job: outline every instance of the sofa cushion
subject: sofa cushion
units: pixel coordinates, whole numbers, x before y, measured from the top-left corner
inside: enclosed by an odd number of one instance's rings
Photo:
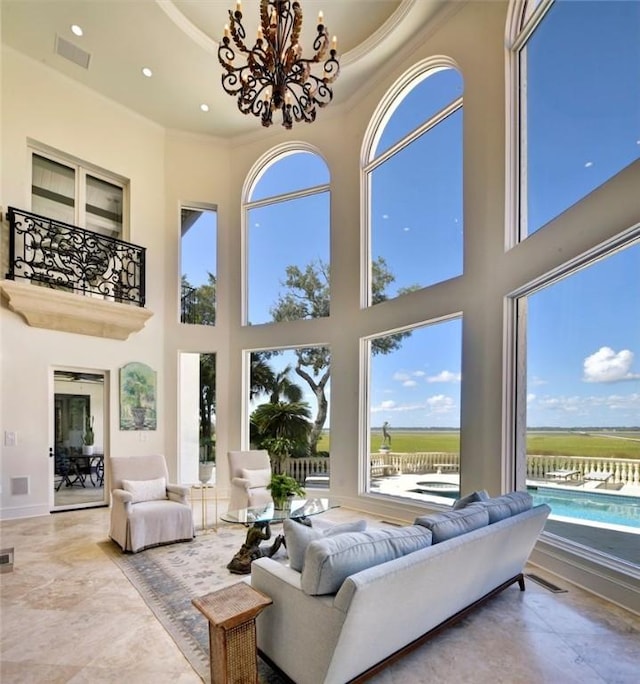
[[[270,467],[265,469],[242,469],[242,478],[248,480],[249,484],[248,483],[249,488],[264,487],[270,484],[271,478],[271,471]]]
[[[431,545],[431,532],[425,528],[416,525],[390,529],[374,529],[361,532],[349,532],[312,541],[307,548],[301,578],[301,587],[304,593],[311,595],[333,594],[337,592],[346,578],[362,570],[408,554]]]
[[[532,508],[533,504],[533,499],[530,493],[526,491],[514,491],[504,495],[504,497],[508,499],[513,514],[516,514]]]
[[[166,481],[164,477],[147,480],[122,480],[122,486],[124,490],[132,494],[132,503],[165,499],[167,498]]]
[[[484,504],[473,503],[462,509],[425,516],[421,516],[415,519],[414,523],[431,530],[433,537],[431,543],[435,544],[485,526],[489,525],[489,515],[487,510],[483,508]]]
[[[531,496],[528,492],[516,491],[473,504],[484,507],[488,511],[490,524],[494,523],[522,512],[531,508],[533,504],[533,500]]]
[[[477,490],[469,494],[456,500],[453,505],[452,509],[455,510],[461,509],[465,507],[471,503],[488,500],[490,498],[486,490]]]
[[[365,520],[361,520],[339,524],[325,529],[317,529],[295,521],[290,519],[283,520],[283,529],[287,551],[289,556],[289,564],[292,569],[301,572],[304,565],[304,555],[309,544],[314,540],[347,532],[356,532],[365,531],[367,524]]]

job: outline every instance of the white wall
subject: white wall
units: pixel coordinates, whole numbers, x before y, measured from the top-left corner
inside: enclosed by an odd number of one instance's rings
[[[143,331],[123,342],[28,327],[22,318],[9,310],[3,300],[1,314],[1,367],[2,373],[0,435],[9,430],[18,434],[17,446],[0,446],[0,471],[1,475],[0,516],[4,518],[48,513],[50,505],[48,450],[53,444],[53,395],[52,368],[57,367],[101,370],[109,373],[110,414],[113,418],[109,438],[109,453],[129,455],[137,453],[164,452],[166,439],[165,406],[163,326],[164,322],[164,267],[166,246],[162,237],[166,220],[164,202],[164,130],[11,50],[2,48],[2,166],[0,206],[30,209],[28,138],[35,140],[126,177],[132,182],[130,241],[147,247],[147,308],[155,313]],[[141,361],[159,371],[158,402],[158,430],[151,432],[131,432],[118,430],[118,368],[132,361]],[[10,496],[11,477],[30,477],[30,490],[27,495]],[[3,239],[2,274],[6,273],[6,243]],[[169,467],[175,474],[175,456]]]

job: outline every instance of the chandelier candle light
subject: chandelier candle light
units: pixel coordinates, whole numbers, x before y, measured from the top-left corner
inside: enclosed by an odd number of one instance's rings
[[[273,122],[273,112],[279,108],[282,112],[282,126],[291,130],[294,121],[314,122],[316,115],[316,106],[323,107],[331,102],[333,93],[329,85],[338,77],[337,38],[333,37],[330,43],[322,12],[318,14],[317,35],[313,44],[314,55],[308,59],[303,58],[300,37],[302,25],[302,10],[299,2],[287,0],[260,0],[260,23],[255,44],[252,49],[245,44],[246,34],[243,24],[241,2],[237,2],[235,11],[229,10],[229,24],[224,26],[224,35],[218,49],[218,58],[225,71],[222,76],[222,85],[226,93],[237,97],[238,108],[245,114],[252,114],[261,118],[262,126],[269,127]],[[312,73],[312,66],[324,60],[322,75],[317,76]],[[246,57],[246,64],[239,66],[233,65],[237,55]]]

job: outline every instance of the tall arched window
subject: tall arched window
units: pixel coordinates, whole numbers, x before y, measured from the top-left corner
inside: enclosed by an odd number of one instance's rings
[[[253,325],[275,321],[322,317],[329,315],[330,194],[328,168],[323,159],[312,149],[289,148],[274,152],[259,161],[249,179],[245,205],[246,241],[246,306],[244,318],[245,324]],[[315,297],[304,297],[309,288],[314,289]]]
[[[518,112],[519,131],[515,134],[519,164],[519,206],[514,208],[519,215],[519,239],[525,239],[640,157],[640,2],[556,2],[552,0],[540,0],[515,4],[513,47],[517,72]]]
[[[366,261],[369,273],[366,306],[458,276],[462,273],[463,263],[462,150],[463,140],[462,99],[463,81],[460,73],[449,60],[439,59],[418,65],[395,86],[379,107],[363,149]]]
[[[637,524],[637,460],[640,454],[637,431],[640,402],[640,318],[637,311],[640,294],[640,230],[637,219],[619,215],[618,204],[637,205],[637,196],[626,188],[624,168],[640,157],[640,2],[570,2],[543,0],[536,2],[512,2],[509,23],[512,77],[512,183],[514,199],[508,231],[512,243],[522,242],[506,256],[525,253],[532,267],[509,298],[515,342],[511,366],[514,370],[506,396],[514,396],[513,404],[505,406],[514,437],[516,485],[533,493],[535,503],[548,502],[552,510],[545,531],[579,545],[578,555],[591,548],[626,563],[638,561],[627,549],[635,543],[631,535]]]
[[[462,76],[449,59],[439,58],[422,62],[405,74],[383,99],[373,117],[363,146],[364,246],[368,277],[365,307],[462,275],[463,265],[463,163]],[[451,311],[448,317],[418,322],[406,319],[406,327],[390,330],[381,329],[363,340],[365,379],[367,403],[364,418],[363,490],[368,494],[447,504],[460,488],[460,448],[462,317],[459,311]],[[416,476],[413,483],[397,485],[397,454]],[[426,482],[421,473],[437,471],[440,482]],[[401,312],[404,302],[396,300],[389,305]],[[429,291],[420,293],[425,302],[431,297]]]

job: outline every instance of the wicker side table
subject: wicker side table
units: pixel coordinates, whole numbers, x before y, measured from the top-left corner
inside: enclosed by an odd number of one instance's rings
[[[272,603],[272,599],[242,581],[230,586],[192,600],[193,605],[209,620],[209,636],[211,684],[258,684],[255,618],[264,608]]]

